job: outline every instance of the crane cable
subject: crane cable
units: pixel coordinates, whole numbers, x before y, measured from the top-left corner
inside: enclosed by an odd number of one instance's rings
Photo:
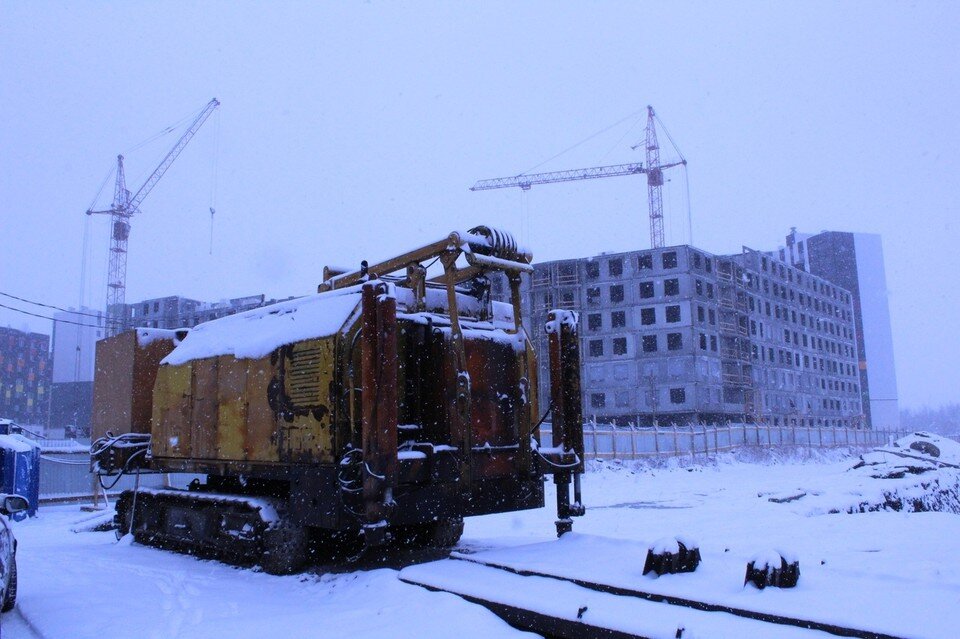
[[[518,176],[524,175],[538,168],[593,139],[602,134],[645,111],[645,108],[634,112],[589,136],[542,162],[518,174]]]
[[[688,231],[688,242],[691,246],[693,242],[692,215],[690,196],[690,191],[688,171],[688,164],[684,155],[672,137],[667,128],[657,114],[654,112],[654,118],[666,135],[669,141],[679,156],[682,162],[684,177],[686,196]]]
[[[607,152],[600,157],[599,162],[602,163],[623,141],[643,119],[642,114],[636,118],[636,119],[618,140],[609,148]]]
[[[124,152],[127,153],[137,150],[161,137],[180,130],[183,124],[189,120],[194,119],[207,108],[207,104],[205,106],[180,119],[153,136],[147,139]],[[140,173],[132,183],[142,185],[138,189],[144,185],[156,169],[156,166],[168,155],[169,151],[162,149],[154,156],[154,160],[148,164],[146,169]]]
[[[160,138],[165,136],[175,131],[185,122],[197,116],[205,107],[194,111],[180,119],[153,135],[122,152],[122,154],[127,154],[137,150]]]
[[[218,109],[216,113],[216,131],[214,139],[211,187],[209,211],[210,211],[210,236],[209,255],[212,255],[214,234],[214,217],[216,210],[216,202],[218,182],[220,137],[221,125],[220,111]]]

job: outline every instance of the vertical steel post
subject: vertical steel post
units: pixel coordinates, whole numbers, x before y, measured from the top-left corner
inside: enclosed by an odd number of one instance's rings
[[[470,495],[473,478],[473,426],[471,410],[472,393],[469,375],[467,371],[467,362],[464,339],[459,319],[459,313],[455,285],[457,273],[456,261],[458,254],[449,252],[439,257],[445,273],[449,315],[451,327],[451,345],[456,371],[456,385],[455,408],[452,417],[454,421],[450,427],[452,444],[459,447],[461,456],[460,461],[460,480],[459,489],[462,495]]]
[[[396,300],[388,292],[387,285],[382,282],[371,282],[363,286],[362,295],[361,374],[363,480],[364,524],[365,545],[377,545],[386,542],[388,520],[393,504],[393,492],[397,477],[397,429],[399,405],[398,396],[398,366]]]
[[[579,493],[580,483],[578,475],[583,472],[584,449],[583,444],[583,426],[579,344],[577,332],[578,314],[568,311],[554,310],[549,313],[546,329],[549,336],[549,346],[551,397],[553,417],[553,443],[564,451],[575,452],[579,460],[577,464],[554,470],[554,480],[557,490],[557,519],[556,524],[558,537],[572,530],[572,517],[582,515],[584,511]],[[570,502],[570,478],[574,479],[574,504]]]

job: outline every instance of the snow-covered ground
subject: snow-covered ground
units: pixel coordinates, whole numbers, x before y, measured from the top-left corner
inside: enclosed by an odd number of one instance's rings
[[[487,611],[450,594],[430,592],[397,579],[397,568],[414,560],[436,560],[438,556],[397,555],[382,563],[335,571],[316,568],[300,575],[281,577],[116,541],[113,532],[72,532],[88,515],[74,506],[43,507],[37,518],[15,524],[19,542],[20,589],[17,612],[3,616],[4,638],[182,637],[227,638],[262,637],[493,637],[523,635]],[[877,591],[927,592],[918,605],[929,606],[905,634],[895,619],[873,614],[873,622],[895,634],[922,637],[956,636],[960,616],[960,516],[942,512],[826,514],[883,494],[871,483],[879,481],[849,470],[855,460],[837,455],[754,464],[729,456],[707,466],[668,464],[658,468],[612,463],[597,465],[583,479],[587,515],[575,521],[575,532],[645,544],[682,533],[699,540],[705,558],[722,555],[743,566],[752,555],[771,548],[787,549],[799,556],[802,576],[796,593],[821,605],[808,607],[836,610],[838,597],[851,608],[868,607]],[[460,549],[468,554],[554,540],[554,512],[550,508],[468,519]],[[638,587],[652,583],[641,574],[644,557],[636,554],[637,544],[596,544],[596,566],[616,566],[621,575],[635,573]],[[829,587],[831,576],[872,584],[869,591],[851,592]],[[752,594],[756,600],[783,598],[788,591],[769,590]],[[697,636],[725,636],[720,625]],[[770,501],[802,494],[807,496],[781,503]],[[741,589],[738,583],[728,585],[731,592]],[[820,610],[804,610],[814,619]]]

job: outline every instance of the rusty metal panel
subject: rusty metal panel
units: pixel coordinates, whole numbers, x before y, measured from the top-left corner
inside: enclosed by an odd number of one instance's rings
[[[107,431],[117,434],[130,432],[149,433],[153,401],[153,389],[160,360],[173,350],[174,342],[170,339],[154,339],[145,346],[139,347],[135,331],[128,331],[96,343],[96,369],[94,385],[94,399],[91,431],[94,439],[105,435]]]
[[[465,344],[467,357],[467,371],[470,375],[473,425],[473,442],[475,447],[509,445],[518,443],[517,422],[520,402],[517,357],[512,344],[483,339],[467,339]]]
[[[247,422],[247,360],[238,361],[231,355],[219,356],[217,399],[218,416],[217,443],[217,458],[229,460],[247,460],[246,434]]]
[[[96,342],[96,369],[95,373],[93,409],[91,424],[91,435],[94,440],[105,435],[107,431],[117,434],[131,432],[132,422],[133,366],[136,334],[131,331]]]
[[[425,346],[419,356],[419,366],[426,379],[420,387],[420,397],[422,418],[421,422],[426,440],[438,444],[445,444],[459,447],[463,445],[463,434],[452,430],[453,416],[456,410],[456,379],[457,373],[449,342],[442,329],[432,328],[425,336]]]
[[[269,390],[276,368],[269,357],[261,359],[244,360],[247,365],[246,388],[247,413],[246,432],[246,458],[251,461],[266,462],[276,462],[280,460],[278,445],[277,420],[276,415],[269,402]]]
[[[283,365],[279,372],[282,377],[282,391],[274,400],[280,410],[284,459],[293,462],[310,463],[333,460],[332,441],[330,388],[334,378],[335,352],[333,339],[318,339],[299,342],[283,349]]]
[[[153,391],[161,360],[169,354],[175,347],[174,339],[154,338],[146,345],[141,347],[134,338],[135,352],[133,371],[132,413],[132,424],[133,432],[150,433],[153,401]]]
[[[190,440],[191,445],[190,456],[195,459],[217,459],[218,385],[218,357],[194,360],[192,368],[192,416],[190,426],[191,435]]]
[[[190,438],[191,434],[190,422],[192,410],[192,364],[188,363],[176,366],[162,366],[158,372],[154,391],[152,452],[154,457],[164,457],[187,458],[191,456]]]

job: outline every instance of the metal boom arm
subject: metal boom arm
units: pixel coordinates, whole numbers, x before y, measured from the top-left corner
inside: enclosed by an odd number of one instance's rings
[[[663,170],[680,165],[686,165],[686,160],[681,157],[680,161],[660,165],[659,150],[654,122],[656,117],[652,107],[648,106],[648,121],[646,131],[646,168],[640,163],[624,164],[532,174],[521,174],[515,176],[481,180],[476,182],[469,190],[474,191],[514,187],[529,190],[534,184],[543,184],[628,175],[647,174],[649,209],[651,248],[664,247],[664,238],[661,187],[663,183]]]
[[[127,210],[134,212],[179,155],[205,121],[221,103],[215,98],[208,103],[171,150],[167,154],[157,167],[127,204]]]
[[[124,311],[127,252],[131,217],[139,211],[139,206],[169,168],[205,121],[221,103],[214,97],[200,112],[181,137],[135,194],[131,197],[130,191],[126,189],[123,155],[118,155],[114,201],[110,209],[100,211],[88,210],[86,215],[99,214],[109,214],[111,218],[111,241],[108,265],[106,316],[106,332],[109,337],[123,329],[126,320]]]
[[[477,181],[469,190],[474,191],[513,187],[519,187],[524,190],[528,190],[533,184],[544,184],[589,179],[647,173],[640,163],[625,164],[533,174],[522,174],[517,176],[489,179]]]

